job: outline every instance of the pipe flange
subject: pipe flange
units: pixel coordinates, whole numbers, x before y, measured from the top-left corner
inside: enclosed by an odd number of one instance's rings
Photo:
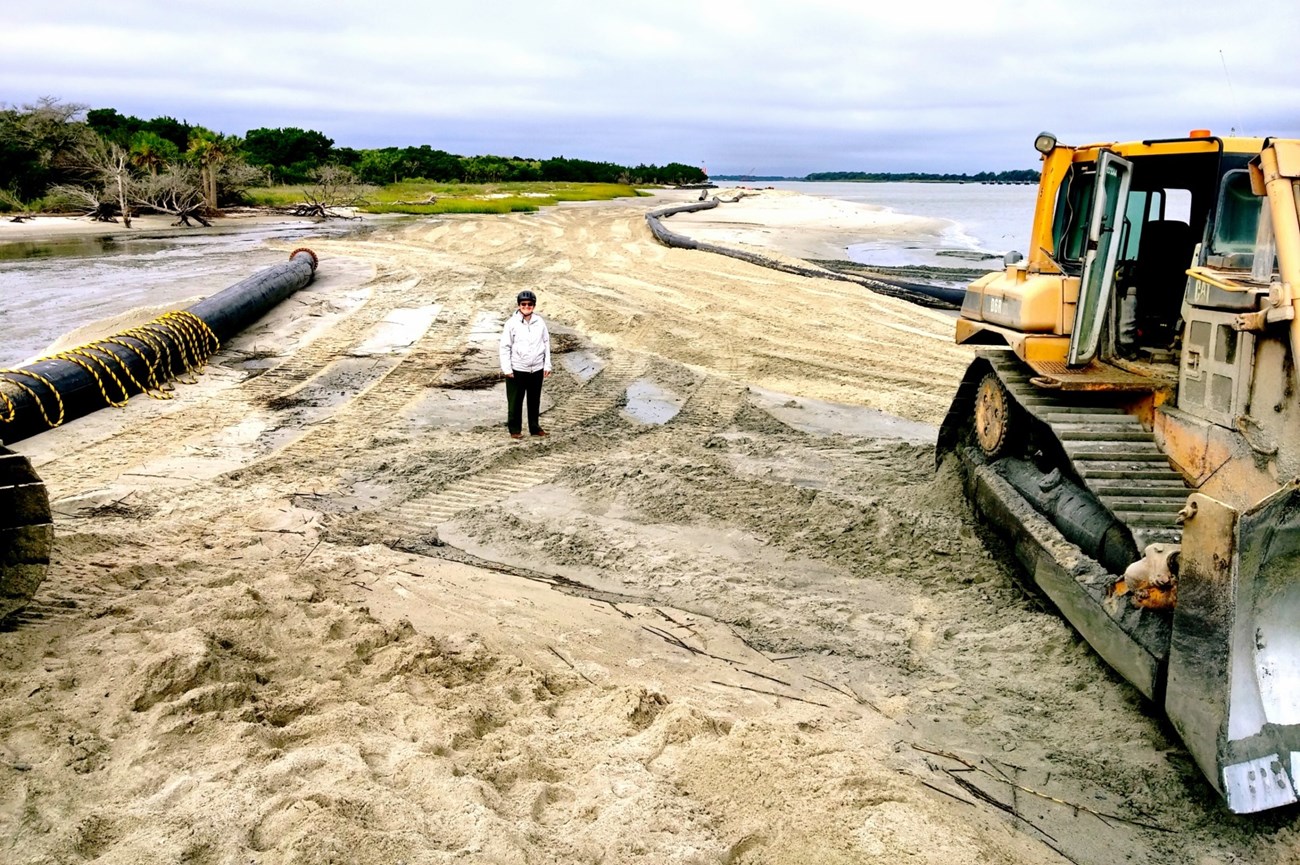
[[[306,253],[310,256],[313,273],[317,270],[319,260],[317,255],[311,249],[304,247],[295,249],[291,252],[289,257],[291,261],[300,253]]]

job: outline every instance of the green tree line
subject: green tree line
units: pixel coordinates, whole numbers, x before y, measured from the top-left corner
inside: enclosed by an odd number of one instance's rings
[[[443,182],[547,181],[617,183],[640,185],[697,183],[707,179],[702,169],[675,162],[661,166],[646,164],[631,166],[562,157],[544,159],[489,155],[461,156],[426,145],[369,149],[338,147],[325,133],[293,127],[252,129],[237,137],[168,116],[142,119],[107,108],[95,108],[44,98],[31,105],[0,106],[0,210],[20,210],[49,198],[72,197],[99,213],[128,212],[133,204],[178,213],[196,213],[241,201],[241,193],[252,186],[311,183],[323,169],[346,169],[361,183],[380,185],[415,179]]]
[[[973,174],[902,172],[864,172],[858,171],[822,172],[809,174],[801,179],[808,181],[833,182],[848,181],[883,182],[946,182],[971,183],[1038,183],[1040,173],[1036,170],[1010,170],[998,172],[983,171]]]

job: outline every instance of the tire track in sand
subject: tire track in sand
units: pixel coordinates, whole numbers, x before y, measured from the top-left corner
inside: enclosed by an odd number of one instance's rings
[[[531,488],[552,481],[567,468],[603,461],[609,453],[634,441],[638,450],[653,450],[681,442],[682,435],[704,438],[730,423],[743,402],[743,387],[723,377],[708,375],[697,385],[677,416],[665,424],[647,428],[636,428],[598,448],[559,445],[551,438],[539,447],[529,448],[522,460],[517,458],[518,450],[506,451],[511,463],[488,468],[457,480],[431,495],[414,497],[369,516],[368,520],[379,522],[400,537],[422,537],[435,533],[438,526],[463,512],[508,499]],[[649,363],[645,355],[622,353],[592,380],[594,393],[585,393],[582,387],[559,408],[548,411],[544,417],[550,430],[580,432],[582,425],[620,405],[629,384],[644,374]],[[594,382],[605,379],[598,387]]]
[[[372,294],[362,306],[265,373],[197,399],[192,403],[137,423],[112,436],[56,456],[39,467],[54,499],[85,493],[163,455],[180,453],[196,437],[222,430],[257,413],[260,406],[277,396],[288,395],[356,345],[392,311],[406,304],[428,300],[418,295],[421,278],[393,267],[367,284]]]

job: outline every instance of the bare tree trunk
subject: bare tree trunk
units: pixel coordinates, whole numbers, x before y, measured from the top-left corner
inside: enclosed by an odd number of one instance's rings
[[[212,168],[211,163],[201,166],[200,173],[200,179],[204,203],[209,209],[215,209],[215,204],[213,200],[211,179],[212,175]]]
[[[116,177],[119,205],[122,215],[124,226],[130,229],[131,225],[131,215],[130,204],[128,199],[125,170],[123,167],[123,170],[118,172]]]

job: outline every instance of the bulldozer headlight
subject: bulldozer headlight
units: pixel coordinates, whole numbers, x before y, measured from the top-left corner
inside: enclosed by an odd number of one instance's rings
[[[1049,153],[1056,147],[1057,141],[1056,137],[1052,134],[1048,132],[1041,132],[1035,139],[1034,146],[1037,151],[1045,155]]]

